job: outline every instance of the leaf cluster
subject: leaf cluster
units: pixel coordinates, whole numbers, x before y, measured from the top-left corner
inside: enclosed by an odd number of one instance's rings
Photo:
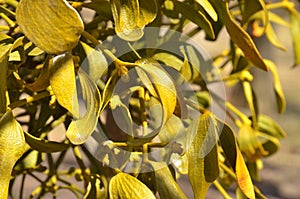
[[[258,110],[259,99],[252,86],[254,76],[251,69],[255,67],[272,74],[275,97],[278,113],[284,113],[286,103],[275,63],[262,57],[255,43],[255,38],[265,36],[272,46],[285,50],[274,29],[275,24],[290,27],[296,64],[300,64],[300,43],[298,35],[300,27],[300,15],[293,2],[286,0],[266,3],[262,0],[242,0],[236,1],[210,0],[94,0],[90,1],[44,0],[5,0],[0,2],[0,104],[0,198],[14,197],[16,179],[21,178],[20,198],[22,198],[27,175],[33,177],[39,184],[29,198],[41,198],[50,193],[55,197],[60,190],[67,189],[78,198],[157,198],[188,198],[177,182],[178,177],[187,174],[196,199],[205,198],[209,186],[214,185],[225,199],[233,197],[225,190],[234,187],[237,198],[266,198],[252,182],[260,180],[259,172],[262,167],[262,159],[275,153],[280,148],[279,140],[285,137],[285,133],[275,121]],[[188,40],[203,31],[207,40],[216,41],[222,29],[226,29],[230,37],[228,48],[209,61]],[[208,88],[218,82],[231,86],[241,83],[248,108],[246,112],[241,111],[228,100]],[[72,154],[77,164],[63,171],[60,167],[68,153]],[[229,125],[210,110],[217,103],[226,113]],[[50,138],[58,126],[64,126],[63,139],[59,141]],[[290,22],[284,19],[276,13],[278,9],[288,10]],[[88,19],[82,10],[93,11],[94,15]],[[155,150],[159,150],[161,161],[156,160]],[[78,186],[74,181],[80,182],[83,186]],[[193,91],[185,85],[191,85]]]

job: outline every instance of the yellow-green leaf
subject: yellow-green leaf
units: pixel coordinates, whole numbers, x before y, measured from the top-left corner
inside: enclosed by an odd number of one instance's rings
[[[0,88],[0,118],[7,110],[7,94],[6,96],[7,90],[7,79],[8,61],[8,57],[3,56],[3,57],[0,58],[0,81],[1,79]]]
[[[16,11],[16,18],[17,22],[21,29],[28,38],[37,46],[43,50],[49,53],[54,54],[59,54],[70,50],[74,48],[77,44],[79,40],[80,36],[84,29],[83,23],[79,15],[75,9],[71,7],[69,3],[65,0],[22,0],[18,5]]]
[[[123,103],[118,95],[115,95],[111,97],[110,103],[110,107],[112,111],[112,113],[115,119],[115,121],[120,129],[128,135],[133,136],[133,125],[132,118],[130,112],[130,111],[127,106]]]
[[[210,38],[214,39],[215,37],[215,35],[212,26],[210,22],[206,17],[205,15],[188,4],[184,2],[178,1],[173,0],[174,4],[174,10],[180,13],[185,17],[200,27],[208,34]]]
[[[233,131],[227,124],[222,122],[218,120],[219,125],[221,129],[222,127],[222,132],[219,138],[220,138],[220,143],[224,152],[224,155],[231,165],[232,168],[236,175],[237,181],[238,184],[240,188],[247,197],[251,199],[255,199],[255,196],[253,184],[248,170],[242,155],[239,149],[237,144],[235,135]]]
[[[295,62],[295,66],[300,64],[300,39],[299,35],[300,29],[300,14],[296,11],[298,10],[292,9],[294,10],[290,10],[290,21],[291,33],[293,41],[294,58]]]
[[[69,126],[66,133],[67,138],[74,144],[79,145],[79,144],[83,144],[93,132],[96,126],[98,119],[100,106],[100,102],[101,98],[100,93],[95,82],[92,82],[88,76],[83,70],[79,69],[78,71],[78,75],[79,77],[82,90],[83,99],[85,100],[87,108],[85,115],[81,118],[73,120]]]
[[[218,13],[220,18],[223,22],[224,23],[229,34],[232,40],[243,52],[246,58],[247,58],[256,66],[266,71],[268,70],[268,69],[262,58],[249,34],[243,29],[237,23],[232,17],[229,10],[228,6],[228,2],[224,2],[219,0],[212,0],[211,2],[214,6]]]
[[[138,26],[141,27],[142,27],[153,21],[156,17],[157,13],[157,5],[156,0],[139,0],[140,13],[139,15]]]
[[[22,128],[20,124],[14,118],[11,110],[9,110],[1,117],[0,122],[0,179],[0,198],[8,198],[8,190],[9,184],[11,177],[11,173],[14,165],[17,161],[23,154],[27,150],[29,149],[28,145],[26,144]]]
[[[273,119],[265,115],[259,115],[258,120],[258,129],[259,131],[264,133],[275,137],[279,139],[285,138],[286,137],[286,133],[285,132]]]
[[[107,185],[103,183],[98,176],[91,176],[91,182],[90,180],[88,187],[87,185],[87,190],[84,196],[83,195],[83,199],[99,199],[108,198],[107,193],[108,192],[104,189],[106,188],[105,185]]]
[[[243,16],[242,22],[243,24],[249,20],[250,20],[251,17],[257,13],[260,13],[262,22],[265,27],[268,23],[269,18],[268,14],[268,10],[266,8],[265,2],[262,0],[253,0],[251,1],[244,1],[241,6],[242,8],[242,18]]]
[[[32,149],[34,149],[40,152],[49,153],[59,152],[62,151],[67,150],[70,146],[69,144],[65,143],[61,143],[53,141],[46,140],[39,138],[37,138],[28,133],[24,132],[26,141]]]
[[[155,199],[155,197],[149,188],[144,184],[133,176],[123,173],[119,173],[113,177],[112,178],[109,184],[109,190],[110,198],[113,199],[133,199],[131,198],[138,199]]]
[[[218,155],[214,152],[218,152],[214,148],[217,144],[217,122],[215,117],[211,112],[207,112],[200,116],[200,118],[196,134],[188,138],[190,143],[188,150],[187,148],[188,168],[188,175],[193,189],[194,195],[196,199],[201,199],[205,198],[208,189],[211,184],[219,175]],[[205,161],[213,161],[209,163]],[[205,157],[208,155],[210,157]]]
[[[129,41],[134,41],[139,39],[143,36],[143,32],[142,27],[138,27],[139,9],[139,5],[138,0],[124,0],[126,1],[118,0],[111,0],[111,7],[114,20],[115,24],[115,30],[118,36],[123,39]]]
[[[257,113],[256,100],[254,92],[252,88],[252,86],[250,82],[248,81],[243,81],[243,84],[244,94],[250,110],[251,112],[253,124],[254,127],[258,126],[257,125]]]
[[[27,53],[29,57],[30,56],[38,56],[44,54],[42,53],[46,53],[45,52],[36,46],[31,42],[26,42],[28,43],[24,44],[25,53]]]
[[[80,42],[85,52],[87,57],[86,58],[81,65],[81,68],[86,69],[87,72],[92,81],[97,82],[101,76],[103,76],[106,70],[107,70],[108,64],[106,59],[103,53],[100,49],[94,48],[83,42]]]
[[[213,7],[208,0],[194,0],[201,5],[210,16],[215,22],[218,20],[218,16],[216,12]]]
[[[178,71],[180,70],[183,64],[183,61],[176,56],[170,53],[162,52],[155,54],[152,58],[158,61],[163,63],[168,66],[173,68]]]
[[[175,109],[176,103],[176,89],[174,84],[170,76],[160,67],[158,63],[153,60],[143,59],[136,62],[138,66],[136,70],[143,83],[154,97],[156,97],[161,101],[163,108],[163,113],[162,124],[163,124],[170,118],[173,113]]]
[[[273,28],[271,23],[270,23],[266,26],[265,33],[266,35],[271,44],[280,49],[285,51],[287,50],[286,48],[279,39],[276,34]],[[267,66],[269,66],[268,63]]]
[[[26,88],[30,89],[32,91],[36,92],[45,90],[50,84],[49,75],[49,70],[48,68],[49,60],[48,58],[40,72],[39,76],[37,78],[33,83],[29,83],[25,84]]]
[[[156,188],[158,192],[161,199],[171,199],[169,198],[176,199],[187,199],[187,198],[173,177],[171,172],[166,163],[160,162],[156,162],[150,161],[150,163],[153,167],[155,175],[156,183]]]
[[[79,108],[77,92],[76,85],[75,68],[72,55],[68,53],[66,53],[66,54],[55,57],[51,62],[50,60],[49,69],[49,76],[50,84],[54,93],[56,96],[59,104],[69,111],[71,114],[72,112],[73,117],[78,118],[79,116]]]
[[[24,36],[22,36],[15,40],[13,44],[10,49],[9,56],[9,61],[18,61],[18,62],[20,61],[24,62],[26,58],[25,55],[24,47],[23,44],[24,40]]]
[[[273,86],[275,93],[277,105],[277,109],[279,113],[283,113],[285,111],[286,105],[286,101],[281,84],[277,70],[277,68],[275,64],[273,62],[269,60],[265,60],[265,62],[268,66],[273,76]]]
[[[0,58],[1,60],[4,59],[5,56],[7,56],[7,54],[9,51],[12,45],[13,41],[13,39],[6,34],[2,33],[0,33]]]

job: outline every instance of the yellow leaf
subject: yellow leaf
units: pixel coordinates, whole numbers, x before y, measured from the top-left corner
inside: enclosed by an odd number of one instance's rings
[[[175,109],[176,103],[176,89],[174,84],[171,78],[165,71],[160,68],[158,63],[154,61],[150,60],[143,59],[136,62],[139,65],[136,69],[138,73],[139,76],[151,94],[155,97],[159,98],[162,104],[164,112],[163,119],[163,123],[164,123],[170,118],[173,113]]]
[[[79,40],[81,34],[84,30],[84,26],[82,21],[79,15],[75,9],[65,0],[22,0],[18,5],[16,12],[16,18],[17,22],[21,29],[28,38],[37,46],[43,50],[49,53],[54,54],[59,54],[65,52],[74,48],[77,44]]]
[[[237,144],[235,135],[233,131],[227,124],[222,122],[223,121],[218,120],[219,126],[222,127],[222,132],[220,135],[220,143],[224,152],[224,155],[231,165],[232,168],[236,175],[238,185],[246,196],[251,199],[255,199],[254,187],[248,170],[242,155],[239,149]]]
[[[295,64],[294,64],[295,66],[300,64],[300,39],[299,35],[300,29],[300,16],[299,12],[295,9],[291,9],[290,12],[290,22],[291,32],[293,43],[294,56]]]
[[[79,68],[78,75],[79,77],[82,90],[83,99],[85,100],[87,108],[86,114],[81,118],[73,120],[69,126],[66,133],[67,138],[74,144],[79,145],[79,144],[83,144],[93,132],[96,126],[98,119],[99,112],[100,106],[100,99],[101,99],[99,90],[98,89],[96,84],[90,80],[90,79],[86,73],[80,69]]]
[[[285,111],[286,105],[286,101],[279,77],[276,66],[273,62],[269,60],[265,60],[265,61],[269,68],[273,76],[273,85],[276,97],[277,105],[277,109],[279,113],[283,113]]]
[[[208,0],[194,0],[201,5],[210,16],[215,22],[218,20],[218,16],[216,12],[213,7]]]
[[[118,173],[118,174],[114,176],[111,180],[109,184],[109,190],[110,198],[113,199],[133,199],[131,198],[138,199],[155,199],[155,197],[150,189],[144,184],[133,176],[123,173]]]
[[[268,69],[262,58],[249,34],[237,24],[237,22],[233,19],[231,15],[228,7],[228,3],[218,0],[213,0],[210,2],[212,2],[218,13],[222,21],[225,25],[228,32],[232,40],[243,52],[246,58],[250,61],[256,66],[266,71],[268,70]]]
[[[26,144],[24,136],[23,131],[20,124],[14,118],[11,110],[9,110],[1,117],[0,122],[0,198],[8,198],[8,190],[9,184],[11,177],[11,172],[15,163],[16,163],[18,159],[22,156],[25,151],[29,149],[28,145]]]
[[[49,76],[50,84],[54,93],[56,96],[59,104],[69,111],[71,114],[72,112],[73,117],[78,118],[79,116],[79,107],[76,87],[75,70],[73,60],[73,58],[71,54],[68,53],[63,55],[57,56],[54,60],[50,61],[49,68]]]
[[[111,7],[114,20],[115,24],[115,30],[118,36],[123,39],[129,41],[134,41],[139,39],[143,36],[143,32],[141,28],[137,26],[139,14],[139,5],[137,0],[127,0],[123,1],[119,0],[111,0]]]

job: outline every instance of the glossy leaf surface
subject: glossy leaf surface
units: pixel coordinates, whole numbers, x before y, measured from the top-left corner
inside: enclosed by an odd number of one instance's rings
[[[84,29],[82,20],[76,10],[70,6],[70,4],[65,0],[22,0],[18,5],[16,12],[16,16],[17,22],[21,29],[24,33],[34,44],[42,49],[47,52],[53,54],[59,54],[70,50],[74,48],[77,44],[79,40],[80,36]]]

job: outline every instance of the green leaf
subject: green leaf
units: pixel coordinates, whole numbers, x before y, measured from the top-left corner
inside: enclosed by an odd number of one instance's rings
[[[83,195],[83,199],[97,199],[108,198],[107,193],[105,189],[107,187],[104,187],[102,181],[97,177],[99,176],[91,176],[91,180],[88,185],[87,188],[87,190],[84,196]]]
[[[92,47],[83,42],[80,42],[80,43],[84,50],[87,57],[86,58],[81,65],[81,68],[83,68],[87,67],[88,74],[92,81],[97,82],[101,76],[103,76],[106,70],[107,70],[108,64],[106,59],[103,53],[100,49],[96,48],[92,48]]]
[[[265,27],[268,23],[269,18],[268,14],[268,10],[266,8],[265,2],[262,0],[257,0],[249,1],[245,0],[247,1],[243,1],[242,8],[243,12],[242,17],[243,17],[242,22],[242,24],[244,24],[248,21],[249,21],[251,17],[255,14],[259,12],[261,16],[262,21]]]
[[[118,127],[124,132],[128,135],[134,136],[133,135],[133,124],[131,115],[129,110],[125,104],[123,104],[119,96],[117,95],[115,95],[111,97],[110,102],[110,107],[112,111],[114,118],[122,118],[117,120],[116,120]]]
[[[3,56],[3,57],[0,58],[0,77],[1,81],[0,86],[0,118],[7,110],[8,105],[7,98],[7,94],[6,96],[7,90],[7,79],[8,61],[8,57]]]
[[[30,89],[32,91],[36,92],[45,90],[50,84],[49,75],[49,59],[47,59],[44,64],[42,69],[41,70],[39,75],[36,80],[32,83],[27,83],[25,84],[26,88]]]
[[[202,6],[209,15],[215,22],[218,21],[218,16],[216,12],[211,4],[208,0],[194,0]]]
[[[139,27],[138,25],[139,9],[139,5],[138,0],[127,0],[123,1],[119,0],[111,0],[111,7],[114,20],[115,24],[115,30],[118,36],[123,39],[129,41],[135,41],[139,39],[143,36],[143,32],[142,28],[144,27]]]
[[[98,119],[100,106],[101,96],[96,84],[90,80],[90,79],[86,73],[80,69],[78,70],[78,74],[80,81],[80,82],[82,89],[82,94],[87,106],[87,110],[85,115],[81,118],[73,120],[69,126],[66,133],[67,138],[74,144],[79,145],[79,144],[83,144],[93,132],[96,126]]]
[[[46,140],[39,138],[37,138],[26,132],[24,132],[25,134],[25,139],[27,143],[31,148],[36,150],[40,152],[49,153],[59,152],[62,151],[67,150],[70,146],[69,144],[65,143],[61,143],[53,141]]]
[[[285,111],[286,107],[286,101],[281,84],[277,70],[277,68],[275,64],[271,61],[269,60],[265,60],[265,62],[268,66],[273,76],[273,86],[276,98],[277,105],[277,109],[279,113],[283,113]]]
[[[25,53],[29,56],[38,56],[44,54],[42,53],[46,53],[45,52],[36,46],[31,42],[30,41],[26,43],[25,42],[24,47]]]
[[[156,189],[158,192],[161,199],[170,199],[168,198],[177,199],[187,199],[187,198],[183,192],[180,187],[174,179],[170,170],[166,163],[160,162],[156,162],[150,161],[150,163],[153,167],[155,175],[156,183]]]
[[[158,53],[156,53],[152,58],[158,61],[163,63],[167,66],[171,67],[178,71],[180,70],[183,64],[183,61],[176,56],[170,53],[162,52]]]
[[[129,199],[133,198],[138,199],[155,199],[155,197],[149,188],[144,184],[133,176],[123,173],[118,173],[118,174],[111,178],[111,180],[109,184],[109,190],[110,198],[113,199]]]
[[[232,40],[243,52],[246,58],[250,60],[254,65],[266,71],[268,70],[268,69],[262,58],[249,34],[237,24],[237,22],[233,19],[231,15],[228,7],[228,3],[218,0],[212,0],[211,2],[214,6],[219,15],[220,19],[222,20],[225,25],[228,32]]]
[[[200,12],[184,2],[178,1],[173,0],[174,4],[174,10],[180,13],[186,18],[194,23],[200,27],[208,34],[210,38],[215,38],[215,37],[212,26],[210,22],[203,13]]]
[[[114,20],[115,24],[115,30],[118,36],[123,39],[129,41],[135,41],[140,39],[144,35],[143,29],[147,24],[153,21],[156,16],[157,10],[156,1],[154,0],[149,1],[143,0],[140,1],[136,0],[111,0],[111,7]]]
[[[67,1],[63,0],[41,0],[37,1],[26,0],[22,0],[18,5],[16,11],[16,18],[17,22],[21,29],[28,38],[37,46],[43,50],[49,53],[54,54],[59,54],[70,50],[74,48],[77,44],[79,40],[81,34],[84,30],[83,23],[79,15],[75,9],[71,7]]]
[[[220,143],[224,152],[224,154],[226,158],[229,162],[236,175],[237,181],[238,184],[240,188],[247,197],[251,199],[255,199],[255,196],[253,184],[248,170],[242,155],[239,149],[237,144],[235,135],[233,131],[227,124],[222,122],[223,121],[218,120],[218,122],[221,129],[222,127],[222,132],[219,138],[220,139]]]
[[[73,117],[78,118],[79,116],[79,107],[77,94],[76,85],[75,68],[72,55],[68,53],[66,53],[66,54],[55,57],[51,62],[50,60],[49,69],[49,76],[50,84],[59,104],[69,111],[73,116]]]
[[[257,127],[257,111],[256,100],[254,92],[252,88],[252,86],[250,82],[248,81],[243,81],[243,84],[244,94],[248,104],[249,108],[250,109],[253,123],[253,126]]]
[[[215,116],[210,113],[211,112],[207,112],[200,116],[200,120],[199,122],[197,131],[195,135],[190,137],[188,142],[192,142],[187,150],[188,166],[188,175],[193,189],[194,195],[196,199],[200,199],[205,198],[208,189],[211,184],[219,175],[219,171],[218,156],[217,151],[215,147],[217,147],[217,125]],[[206,162],[210,160],[212,162]]]
[[[271,44],[280,49],[285,51],[287,50],[286,48],[279,39],[276,34],[273,28],[271,23],[270,23],[266,26],[265,33],[266,35]],[[268,63],[267,65],[269,66]]]
[[[168,73],[164,71],[156,61],[148,59],[137,60],[136,64],[139,66],[135,68],[140,79],[145,86],[153,96],[160,100],[162,105],[163,111],[163,115],[161,121],[161,128],[166,122],[170,118],[174,111],[176,106],[176,95],[177,95],[175,86],[171,78]]]
[[[24,62],[26,58],[25,56],[24,45],[25,41],[24,40],[24,36],[22,36],[15,40],[10,50],[9,55],[9,61]]]
[[[0,60],[2,60],[6,57],[8,52],[9,52],[13,42],[13,39],[6,34],[2,33],[0,33]]]
[[[140,12],[139,16],[138,25],[140,27],[142,27],[148,24],[153,21],[156,17],[158,10],[156,0],[139,0],[139,4]]]
[[[279,138],[277,138],[273,136],[268,135],[264,133],[258,132],[258,137],[260,138],[260,142],[265,151],[267,152],[265,156],[267,157],[272,155],[276,152],[277,152],[280,147],[280,143],[278,139]]]
[[[300,29],[300,14],[294,9],[290,11],[290,25],[291,33],[293,41],[294,58],[295,62],[295,66],[300,64],[300,39],[299,35]]]
[[[271,118],[265,115],[259,115],[258,120],[258,129],[259,131],[271,136],[275,137],[279,139],[285,138],[286,136],[286,134],[284,130]]]
[[[29,149],[28,145],[26,144],[22,128],[20,124],[14,118],[11,110],[9,110],[1,117],[0,122],[0,179],[0,198],[8,198],[8,192],[9,184],[11,177],[11,173],[14,165],[17,161],[23,154],[25,152]]]
[[[105,109],[111,98],[116,84],[118,79],[117,76],[113,76],[112,74],[108,80],[105,85],[102,95],[102,99],[100,107],[101,107],[100,109],[100,113]]]

